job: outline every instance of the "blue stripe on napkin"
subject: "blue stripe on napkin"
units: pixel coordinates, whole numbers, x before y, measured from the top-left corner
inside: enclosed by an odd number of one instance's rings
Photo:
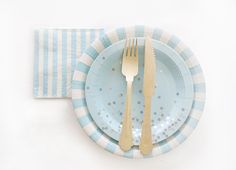
[[[52,87],[51,91],[52,89],[52,96],[55,97],[56,97],[57,93],[57,72],[58,62],[57,58],[58,52],[57,53],[58,49],[58,33],[57,31],[53,31],[53,74]]]
[[[63,29],[62,36],[62,92],[61,96],[64,97],[66,97],[67,93],[66,89],[67,85],[67,68],[66,70],[67,66],[67,32],[64,30]]]
[[[44,72],[43,77],[43,96],[47,96],[48,90],[48,31],[46,30],[44,30],[44,51],[43,56],[44,54],[43,63],[43,74]]]

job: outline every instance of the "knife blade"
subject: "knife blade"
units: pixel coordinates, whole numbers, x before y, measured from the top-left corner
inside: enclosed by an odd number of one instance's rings
[[[155,77],[156,71],[155,56],[152,45],[152,41],[149,36],[145,40],[145,50],[144,67],[144,75],[143,88],[144,96],[152,96],[154,95],[155,85]]]

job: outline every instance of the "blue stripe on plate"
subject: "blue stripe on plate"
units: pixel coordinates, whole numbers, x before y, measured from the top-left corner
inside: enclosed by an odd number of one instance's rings
[[[48,92],[48,30],[44,30],[44,52],[43,56],[44,54],[43,63],[43,96],[47,96]]]
[[[124,28],[120,28],[116,30],[116,32],[118,36],[119,40],[122,40],[126,38],[125,28],[124,30]]]
[[[166,144],[162,146],[161,149],[162,153],[164,153],[168,152],[172,149],[170,145],[168,144]]]
[[[76,65],[77,53],[77,34],[75,30],[73,30],[71,34],[71,43],[72,49],[71,54],[72,52],[71,58],[72,56],[71,61],[71,69],[72,75],[71,73],[71,78],[73,77],[73,73],[75,69]]]
[[[192,51],[188,48],[184,49],[180,54],[180,56],[185,60],[186,60],[191,57],[193,56],[193,55]]]
[[[107,35],[102,35],[104,36],[100,37],[100,40],[105,48],[106,48],[112,44],[110,40]]]
[[[85,82],[74,80],[73,79],[72,85],[72,89],[84,89],[85,87]]]
[[[62,36],[62,96],[65,97],[67,96],[67,32],[64,30],[63,29]]]
[[[199,111],[203,111],[204,106],[204,102],[194,100],[193,103],[193,104],[192,108]]]
[[[84,116],[80,118],[79,117],[79,121],[82,127],[86,126],[87,125],[93,120],[91,118],[88,114]]]
[[[183,135],[181,131],[182,129],[181,130],[177,130],[173,135],[174,138],[180,143],[184,141],[187,137],[184,135]],[[186,119],[185,123],[185,125],[187,121]]]
[[[96,142],[99,140],[102,135],[99,131],[96,130],[96,131],[91,134],[90,137],[90,138]]]
[[[193,129],[195,128],[198,122],[198,120],[190,116],[186,119],[187,124]]]
[[[204,83],[200,83],[198,84],[194,84],[194,91],[197,92],[205,92],[205,84]]]
[[[98,51],[97,53],[96,49],[91,46],[84,52],[93,58],[94,60],[98,55]]]
[[[53,72],[52,87],[52,94],[53,96],[57,96],[57,79],[58,73],[57,74],[58,61],[58,57],[57,59],[58,55],[58,31],[53,31]]]
[[[80,61],[77,65],[77,66],[76,70],[80,71],[84,73],[88,73],[88,72],[90,68],[89,66],[81,62]]]
[[[170,151],[172,149],[169,144],[168,144],[166,140],[164,140],[158,143],[160,146],[161,152],[164,153]]]
[[[200,65],[196,65],[196,66],[190,68],[191,75],[194,75],[202,72]]]
[[[38,96],[39,81],[38,77],[39,73],[38,71],[39,67],[39,31],[35,31],[34,34],[34,91],[33,89],[34,96]]]
[[[106,150],[107,148],[109,152],[114,153],[116,149],[117,148],[115,144],[111,142],[109,142],[106,146]]]
[[[72,103],[74,107],[74,108],[85,107],[86,107],[86,102],[84,98],[82,99],[74,99],[73,98]]]
[[[152,38],[158,40],[160,40],[160,38],[163,32],[162,30],[157,28],[158,29],[154,29],[153,35]]]
[[[130,151],[124,152],[123,156],[128,158],[132,158],[133,156],[133,150],[128,150]]]
[[[168,42],[167,44],[171,47],[174,48],[179,44],[180,40],[180,39],[175,36],[172,36]]]
[[[135,37],[144,37],[144,26],[135,26]]]

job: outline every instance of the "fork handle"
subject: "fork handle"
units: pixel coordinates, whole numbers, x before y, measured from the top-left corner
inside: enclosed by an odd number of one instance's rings
[[[121,132],[120,136],[119,143],[120,148],[124,151],[128,151],[132,146],[133,145],[132,136],[132,123],[131,119],[132,97],[132,81],[127,81],[127,92],[125,108],[125,112],[123,118],[123,123]]]
[[[151,123],[151,96],[145,96],[145,104],[144,115],[142,127],[141,139],[139,148],[141,151],[141,153],[145,155],[150,153],[151,152],[153,147],[152,140]]]

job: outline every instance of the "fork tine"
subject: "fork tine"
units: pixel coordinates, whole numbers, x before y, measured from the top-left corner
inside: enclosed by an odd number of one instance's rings
[[[135,49],[134,44],[135,39],[132,39],[132,56],[133,58],[135,56],[134,51],[135,53],[134,47]]]
[[[136,59],[138,59],[138,42],[136,37],[136,44],[135,42],[136,46],[136,50],[135,55]]]
[[[127,52],[127,46],[128,42],[127,41],[129,40],[126,40],[123,52],[123,60],[126,56]]]
[[[130,57],[131,50],[130,47],[130,43],[131,41],[132,40],[128,39],[128,51],[127,56]]]

